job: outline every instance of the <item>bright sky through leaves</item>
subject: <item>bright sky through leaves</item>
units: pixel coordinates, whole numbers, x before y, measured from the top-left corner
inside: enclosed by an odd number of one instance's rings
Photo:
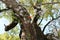
[[[3,18],[1,18],[0,21],[0,34],[1,34],[5,32],[4,29],[4,24],[6,24],[6,26],[9,22],[7,19]]]

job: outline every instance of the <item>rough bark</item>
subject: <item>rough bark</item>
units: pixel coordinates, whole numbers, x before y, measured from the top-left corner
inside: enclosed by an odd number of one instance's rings
[[[29,14],[26,9],[26,7],[25,9],[22,5],[18,4],[15,0],[0,0],[1,1],[5,3],[7,7],[8,8],[12,9],[15,14],[15,15],[20,21],[22,25],[21,27],[23,28],[21,28],[22,30],[25,34],[26,40],[46,40],[44,39],[48,40],[47,39],[41,30],[41,28],[37,25],[37,21],[39,17],[38,15],[36,16],[37,18],[36,20],[35,18],[31,24],[31,18],[29,18],[30,15]],[[10,27],[6,26],[11,29],[12,29],[15,25],[16,26],[15,24],[12,28],[10,28],[11,26],[10,24]],[[40,9],[39,8],[39,10],[40,10]],[[22,11],[22,12],[21,13],[21,11]],[[24,17],[24,15],[25,15],[25,16]],[[24,18],[25,18],[25,19],[24,20]]]

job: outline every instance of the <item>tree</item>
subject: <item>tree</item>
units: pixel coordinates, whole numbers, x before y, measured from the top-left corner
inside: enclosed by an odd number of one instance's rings
[[[46,35],[44,35],[44,31],[45,31],[45,29],[49,23],[59,18],[60,16],[57,17],[55,19],[52,12],[51,12],[53,8],[53,6],[52,5],[57,3],[60,3],[60,2],[54,2],[54,1],[51,1],[51,3],[41,3],[44,2],[44,0],[41,0],[42,1],[38,0],[35,3],[33,3],[33,0],[28,1],[30,2],[30,5],[33,10],[35,11],[36,8],[35,16],[31,18],[31,16],[30,15],[29,12],[27,11],[29,6],[28,7],[24,7],[24,5],[22,5],[21,3],[17,3],[16,0],[0,0],[1,1],[6,4],[7,7],[6,9],[0,10],[0,12],[5,11],[11,9],[15,13],[13,15],[14,17],[13,17],[13,22],[11,24],[7,25],[7,26],[5,25],[6,27],[5,27],[5,31],[7,31],[15,27],[19,23],[21,24],[21,32],[23,32],[19,35],[21,38],[22,39],[22,36],[21,35],[22,35],[22,33],[24,33],[25,34],[25,38],[26,40],[49,40]],[[39,24],[41,24],[42,20],[43,20],[43,16],[45,16],[47,18],[49,15],[52,19],[44,26],[43,31],[41,30],[41,28],[39,27]],[[46,11],[45,14],[42,13],[42,10],[41,7],[42,5],[45,5],[44,7],[46,7],[47,9]],[[38,19],[41,17],[42,14],[42,18],[39,24],[37,24]],[[26,4],[25,6],[27,6]],[[46,12],[48,12],[46,13]],[[33,20],[32,19],[33,18]],[[46,5],[45,4],[46,4]],[[49,4],[50,4],[50,5]],[[48,5],[49,5],[49,6]],[[46,6],[47,6],[47,7]],[[43,9],[44,10],[44,9]],[[32,21],[32,22],[31,22]]]

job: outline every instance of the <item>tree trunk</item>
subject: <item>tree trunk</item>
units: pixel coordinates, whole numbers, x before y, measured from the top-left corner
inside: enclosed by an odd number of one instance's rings
[[[23,40],[47,40],[47,39],[41,30],[41,28],[38,26],[37,23],[35,23],[33,22],[33,23],[28,22],[30,20],[30,18],[27,18],[28,20],[27,21],[26,20],[24,20],[25,17],[24,17],[24,14],[22,12],[23,16],[20,15],[20,11],[22,9],[23,12],[24,12],[25,14],[29,12],[25,11],[24,10],[27,10],[22,6],[17,3],[17,4],[15,0],[0,0],[1,1],[4,2],[7,5],[8,8],[12,9],[16,13],[16,17],[19,19],[22,24],[22,28],[21,29],[22,29],[22,34],[24,31],[25,37],[26,39]],[[28,17],[29,15],[28,16],[25,16]],[[20,8],[20,7],[22,7]],[[23,10],[23,9],[25,9]],[[22,38],[22,36],[21,37]],[[22,40],[22,39],[21,39]]]

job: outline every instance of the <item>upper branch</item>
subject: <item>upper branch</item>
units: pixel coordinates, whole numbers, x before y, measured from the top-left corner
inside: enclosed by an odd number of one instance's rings
[[[60,2],[52,2],[50,3],[42,3],[42,5],[51,4],[56,4],[60,3]]]
[[[42,18],[38,25],[40,25],[43,20],[43,16]]]
[[[51,3],[48,2],[46,3],[42,3],[38,5],[42,5],[53,4],[60,4],[60,2],[49,2]],[[23,3],[23,6],[25,6],[29,7],[29,5],[24,5]]]
[[[7,7],[13,10],[16,14],[21,16],[26,19],[31,20],[31,18],[29,18],[30,15],[26,9],[26,8],[16,2],[16,0],[0,0],[1,1],[5,3]]]
[[[51,20],[44,26],[43,31],[44,32],[46,27],[49,25],[47,24],[49,24],[53,21],[58,19],[59,17],[60,19],[60,16],[58,16],[58,17]]]
[[[33,23],[37,23],[38,20],[41,15],[40,16],[42,9],[41,11],[40,5],[36,5],[35,7],[34,5],[34,9],[36,9],[36,14],[33,20]]]

